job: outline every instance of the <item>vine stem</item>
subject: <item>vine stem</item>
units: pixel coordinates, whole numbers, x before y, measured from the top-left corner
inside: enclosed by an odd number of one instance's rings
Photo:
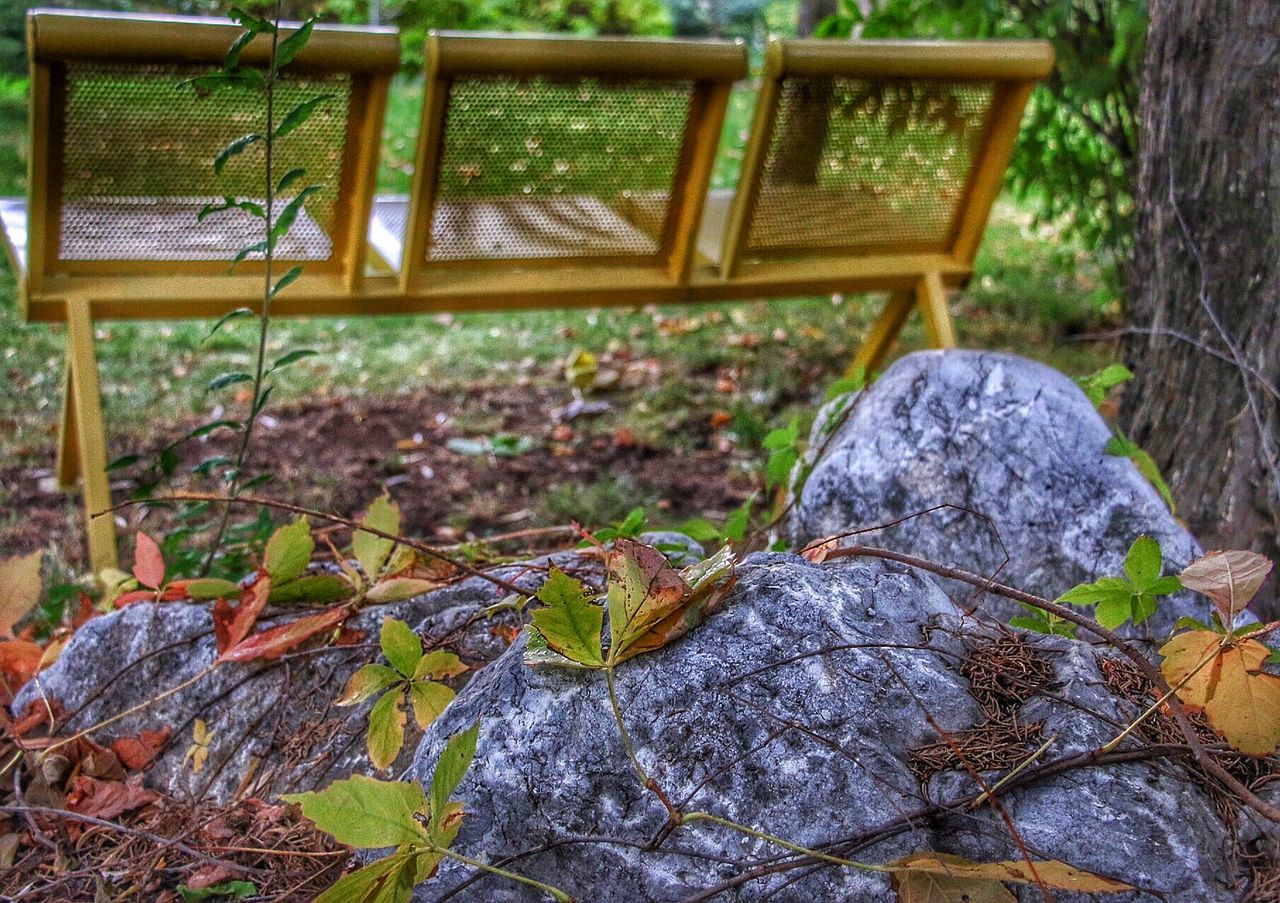
[[[178,501],[205,502],[230,506],[239,504],[264,507],[312,517],[396,542],[455,568],[462,573],[487,581],[511,593],[527,596],[530,592],[514,583],[457,560],[434,547],[397,534],[364,525],[354,519],[286,502],[255,496],[220,495],[208,493],[171,493],[159,496],[127,500],[91,516],[97,517],[135,506]]]
[[[253,388],[249,410],[234,466],[234,477],[229,488],[231,496],[237,495],[242,485],[242,473],[262,404],[262,388],[265,375],[265,359],[269,332],[273,277],[275,212],[274,203],[273,155],[275,136],[274,106],[277,75],[277,57],[282,9],[282,0],[275,0],[272,24],[270,53],[265,88],[266,101],[264,142],[265,170],[265,200],[264,283]],[[229,505],[223,511],[201,571],[201,576],[207,575],[211,569],[228,527],[231,511]]]
[[[213,673],[217,665],[204,669],[185,681],[108,718],[81,730],[69,737],[61,739],[40,751],[38,758],[42,761],[52,752],[64,746],[114,723],[165,699],[193,685]]]
[[[613,673],[613,665],[608,665],[604,669],[609,698],[612,710],[624,747],[641,784],[650,790],[656,787],[640,763],[637,754],[633,741],[625,725],[621,709],[616,692]],[[678,815],[678,810],[673,810],[663,794],[659,794],[670,811]]]
[[[444,847],[428,845],[428,849],[432,852],[460,862],[483,871],[523,884],[537,888],[547,894],[560,903],[573,903],[573,897],[562,889],[467,856]]]
[[[1208,753],[1191,723],[1186,711],[1177,695],[1171,691],[1161,672],[1127,640],[1072,609],[962,569],[939,564],[920,557],[871,546],[849,546],[832,550],[826,556],[826,561],[857,557],[876,558],[892,561],[965,583],[987,592],[1027,604],[1084,628],[1120,652],[1132,661],[1156,690],[1164,695],[1176,723],[1195,761],[1209,774],[1218,780],[1254,811],[1273,822],[1280,823],[1280,808],[1263,801]]]

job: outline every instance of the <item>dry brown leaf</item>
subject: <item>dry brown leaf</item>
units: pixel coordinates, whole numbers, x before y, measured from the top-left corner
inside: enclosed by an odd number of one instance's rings
[[[128,781],[104,781],[82,775],[76,778],[72,790],[67,799],[67,808],[71,811],[90,816],[110,820],[126,812],[134,811],[159,799],[158,794],[143,787],[140,776]]]
[[[1204,594],[1212,600],[1225,626],[1230,628],[1238,614],[1242,612],[1257,593],[1273,568],[1273,562],[1266,556],[1247,550],[1211,551],[1188,565],[1178,577],[1184,587]]]
[[[1057,860],[1033,861],[1017,860],[977,863],[949,854],[923,852],[907,856],[890,864],[894,869],[895,884],[899,887],[899,898],[906,903],[917,903],[928,900],[939,901],[962,900],[964,896],[903,896],[901,888],[905,875],[929,875],[933,880],[928,883],[912,878],[911,889],[916,892],[941,889],[947,893],[960,892],[956,882],[975,882],[973,886],[989,896],[974,896],[974,890],[967,891],[969,900],[985,900],[1002,901],[1013,899],[1012,895],[1002,896],[995,894],[994,887],[1003,889],[1001,881],[1043,886],[1053,889],[1085,893],[1117,893],[1135,890],[1129,884],[1082,870]]]
[[[41,550],[26,555],[11,557],[0,561],[0,638],[13,637],[13,626],[27,614],[39,601],[42,589],[40,569],[43,555]]]
[[[159,731],[142,731],[138,736],[117,738],[112,744],[113,750],[125,768],[132,770],[140,770],[148,766],[163,750],[169,739],[171,731],[166,725]]]

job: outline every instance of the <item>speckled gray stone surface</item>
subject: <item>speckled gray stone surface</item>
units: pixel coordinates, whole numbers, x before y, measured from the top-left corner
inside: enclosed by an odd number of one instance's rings
[[[946,503],[982,513],[991,523],[960,509],[938,510],[857,539],[987,575],[1050,599],[1077,584],[1120,573],[1124,554],[1140,534],[1157,538],[1166,558],[1166,571],[1175,573],[1201,552],[1197,542],[1175,519],[1154,489],[1129,461],[1104,453],[1111,431],[1073,380],[1047,366],[1011,354],[962,350],[914,352],[893,363],[871,387],[855,397],[846,418],[831,430],[827,422],[839,412],[830,405],[818,416],[811,439],[813,469],[795,504],[789,532],[797,546],[821,537],[887,523]],[[1187,592],[1169,600],[1137,635],[1167,636],[1178,616],[1208,617],[1207,604]],[[958,602],[970,603],[972,588],[944,583]],[[1016,608],[990,597],[981,603],[1007,616]]]
[[[984,860],[1018,857],[999,819],[988,810],[932,821],[906,818],[925,806],[920,777],[908,766],[908,751],[939,740],[921,706],[948,732],[974,727],[985,718],[958,667],[968,648],[985,643],[992,630],[959,615],[933,580],[904,568],[875,564],[813,565],[792,555],[758,555],[748,559],[726,604],[705,625],[663,650],[625,663],[617,672],[618,693],[643,765],[685,810],[700,809],[812,846],[852,837],[872,838],[852,855],[878,863],[918,850],[953,852]],[[457,793],[469,813],[454,848],[491,861],[533,850],[510,866],[589,901],[670,901],[687,899],[782,851],[706,823],[679,828],[657,850],[641,850],[664,825],[665,811],[657,799],[639,786],[619,738],[601,674],[525,668],[520,641],[473,680],[424,736],[410,774],[427,784],[448,735],[481,721],[477,758]],[[1235,899],[1228,835],[1203,793],[1173,765],[1132,764],[1074,771],[1008,792],[1003,803],[1036,854],[1122,877],[1184,903]],[[1103,690],[1093,647],[1063,638],[1031,637],[1054,664],[1054,692],[1067,700],[1033,697],[1022,714],[1060,737],[1049,758],[1104,744],[1134,708]],[[875,873],[825,868],[764,877],[727,891],[716,900],[890,900],[887,881]],[[508,901],[541,899],[523,886],[469,871],[447,862],[438,878],[417,888],[415,900]],[[964,772],[942,772],[929,779],[927,793],[936,801],[953,800],[972,789]]]

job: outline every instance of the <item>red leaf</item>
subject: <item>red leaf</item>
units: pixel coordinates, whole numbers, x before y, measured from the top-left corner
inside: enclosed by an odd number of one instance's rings
[[[139,602],[149,602],[157,600],[158,594],[155,590],[148,589],[132,591],[121,595],[114,600],[114,604],[117,609]]]
[[[178,580],[172,582],[165,586],[163,590],[159,595],[158,601],[166,602],[173,601],[180,601],[189,598],[187,590],[193,580]]]
[[[240,642],[219,656],[218,662],[277,658],[317,634],[335,627],[348,617],[348,610],[343,606],[322,613],[297,620],[288,624],[266,630]]]
[[[67,808],[72,811],[103,819],[113,819],[124,813],[138,809],[159,799],[158,794],[143,787],[139,775],[126,782],[104,781],[81,775],[76,778],[67,800]]]
[[[112,742],[112,749],[126,769],[139,770],[146,768],[162,751],[170,738],[170,727],[166,726],[157,731],[143,731],[136,737],[121,737]]]
[[[0,681],[4,682],[0,689],[0,702],[6,704],[12,699],[12,695],[36,674],[43,654],[43,649],[38,644],[24,640],[7,640],[0,643]]]
[[[233,608],[223,600],[217,600],[212,613],[218,648],[220,656],[237,645],[249,634],[266,604],[270,595],[271,583],[269,576],[264,572],[260,572],[256,580],[241,591],[239,604]]]
[[[72,617],[71,624],[72,630],[77,629],[89,620],[101,614],[95,607],[92,599],[86,592],[80,591],[78,599],[78,606],[76,612]]]
[[[135,562],[133,570],[134,575],[142,585],[154,589],[158,589],[163,585],[165,573],[165,565],[162,554],[156,542],[145,533],[140,531],[136,536],[135,547]]]

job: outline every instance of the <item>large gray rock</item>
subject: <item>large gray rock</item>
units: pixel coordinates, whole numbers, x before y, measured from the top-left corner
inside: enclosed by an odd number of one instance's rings
[[[1008,659],[992,651],[998,631],[959,614],[930,577],[884,564],[814,565],[794,556],[761,554],[740,565],[738,586],[710,621],[665,649],[628,661],[617,670],[617,691],[641,762],[670,798],[687,811],[703,810],[812,847],[854,837],[858,842],[841,852],[867,862],[884,862],[914,851],[935,850],[982,860],[1019,858],[1000,817],[987,808],[928,818],[929,803],[955,804],[973,791],[972,781],[940,742],[935,726],[957,737],[978,726],[988,738],[1015,724],[1018,738],[986,742],[987,781],[1007,772],[1049,736],[1059,737],[1042,762],[1103,745],[1139,707],[1109,694],[1098,665],[1102,652],[1075,640],[1030,636],[1018,648],[1027,692],[998,692],[975,663]],[[651,849],[667,818],[659,799],[639,785],[619,737],[601,674],[524,667],[521,639],[469,684],[425,735],[409,775],[427,784],[448,736],[481,721],[476,761],[458,791],[468,813],[454,849],[493,862],[517,856],[506,867],[565,889],[581,900],[641,903],[690,899],[786,851],[708,823],[684,825]],[[1135,762],[1070,771],[1016,785],[1002,796],[1003,806],[1034,853],[1114,876],[1186,903],[1235,899],[1230,836],[1201,787],[1171,762]],[[789,901],[890,899],[887,879],[876,873],[831,867],[765,874],[715,899]],[[437,877],[417,889],[415,900],[519,901],[541,899],[530,889],[447,861]],[[1152,899],[1131,893],[1111,900]]]
[[[1152,486],[1129,460],[1105,454],[1111,431],[1074,381],[1046,366],[1011,354],[955,350],[915,352],[896,361],[870,388],[856,395],[842,419],[843,407],[828,406],[818,417],[810,440],[812,470],[796,502],[789,530],[795,543],[888,523],[943,505],[951,505],[856,539],[983,574],[1051,599],[1079,583],[1121,574],[1121,563],[1132,542],[1143,533],[1156,538],[1165,554],[1166,572],[1176,572],[1202,552],[1196,541],[1175,519]],[[1136,635],[1166,636],[1180,615],[1208,618],[1208,607],[1200,598],[1186,592],[1166,601]],[[950,583],[948,589],[961,604],[975,598],[972,588]],[[989,598],[982,603],[1009,614],[1013,605]]]

